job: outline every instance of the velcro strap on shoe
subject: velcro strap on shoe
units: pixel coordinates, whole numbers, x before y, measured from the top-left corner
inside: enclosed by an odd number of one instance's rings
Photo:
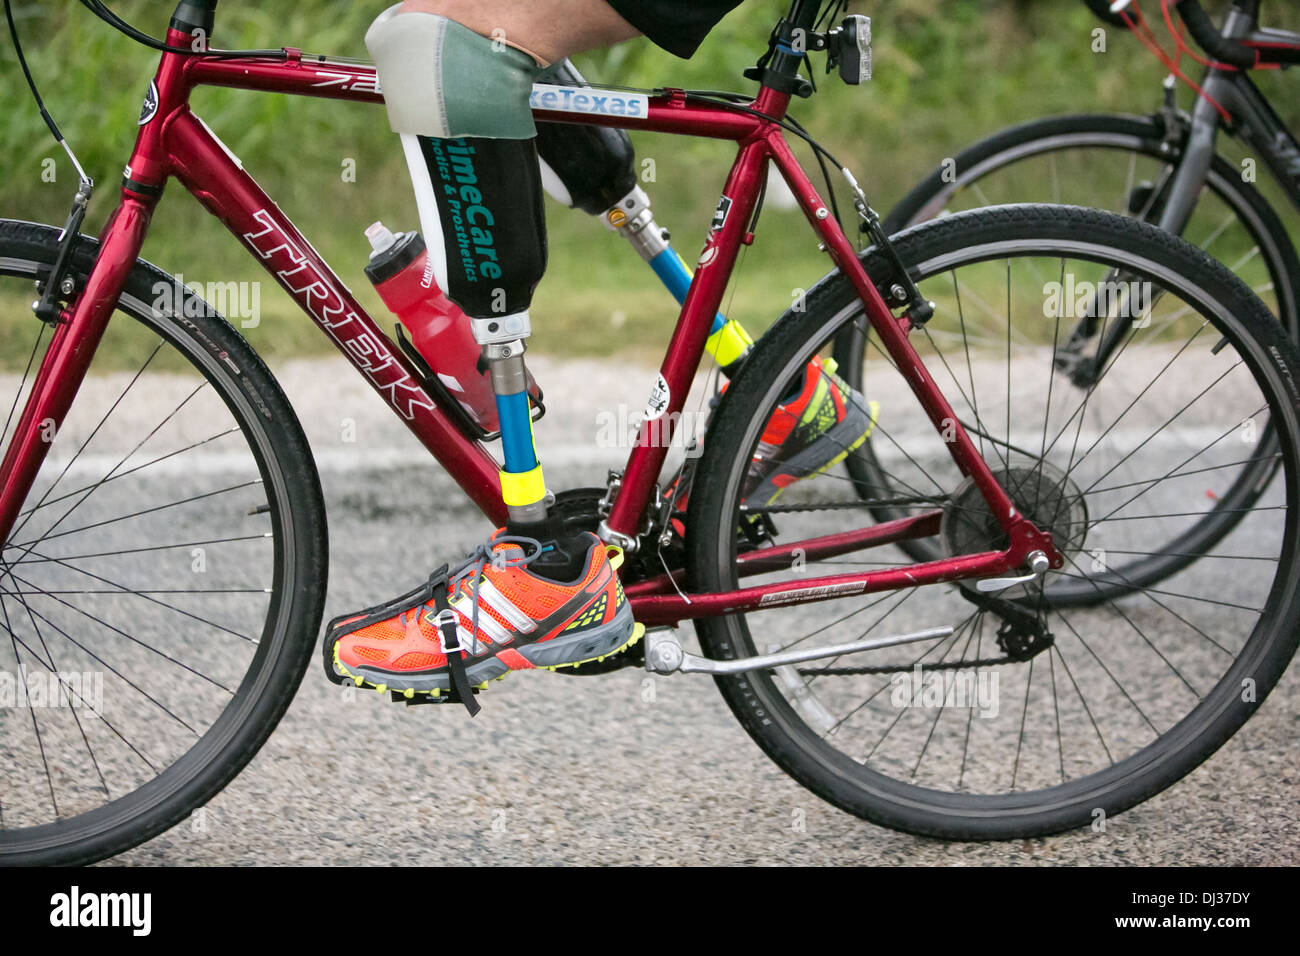
[[[459,643],[455,614],[447,599],[448,580],[446,565],[430,578],[428,585],[431,592],[431,598],[437,611],[436,619],[441,637],[441,644],[445,654],[453,698],[463,704],[471,717],[475,716],[481,708],[476,699],[468,679],[464,663],[465,650]]]

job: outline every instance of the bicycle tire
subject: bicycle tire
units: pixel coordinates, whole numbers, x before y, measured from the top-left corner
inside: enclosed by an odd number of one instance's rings
[[[323,500],[314,460],[294,411],[264,363],[236,330],[172,277],[141,259],[129,273],[114,322],[132,319],[175,348],[214,391],[238,425],[265,485],[274,540],[274,592],[267,605],[266,621],[250,665],[227,707],[193,746],[144,785],[83,813],[28,827],[0,830],[0,865],[67,865],[88,863],[118,854],[172,827],[219,792],[245,766],[279,723],[314,655],[326,585],[328,548]],[[56,253],[59,230],[45,224],[0,220],[0,274],[35,277],[48,271]],[[97,254],[98,242],[80,236],[72,250],[69,271],[81,289]],[[185,297],[174,313],[151,306],[158,282],[173,286]]]
[[[973,795],[922,787],[873,771],[827,744],[780,689],[770,670],[716,679],[729,707],[761,749],[797,781],[837,807],[878,824],[917,834],[953,839],[1011,839],[1046,835],[1090,824],[1100,808],[1108,818],[1171,786],[1214,753],[1252,714],[1281,676],[1300,640],[1300,581],[1296,574],[1300,548],[1295,509],[1290,508],[1281,535],[1284,554],[1258,623],[1219,681],[1186,716],[1144,748],[1086,777],[1035,791]],[[1259,300],[1224,267],[1177,238],[1132,220],[1074,207],[1015,206],[958,214],[909,230],[897,238],[897,249],[908,268],[942,257],[977,261],[983,250],[1010,241],[1056,250],[1088,243],[1128,262],[1159,262],[1214,319],[1215,328],[1242,350],[1257,380],[1266,382],[1278,431],[1290,501],[1294,501],[1300,465],[1300,394],[1291,370],[1300,368],[1300,355]],[[688,587],[698,593],[735,588],[738,493],[768,412],[811,353],[834,336],[845,313],[846,280],[835,272],[808,292],[806,311],[787,313],[761,342],[722,400],[700,463],[688,514]],[[733,659],[760,653],[747,623],[762,614],[696,620],[701,647],[712,659]],[[875,282],[889,279],[885,259],[868,249],[861,259]],[[1243,701],[1242,679],[1256,681],[1257,697]],[[837,615],[849,602],[842,598],[833,604]]]

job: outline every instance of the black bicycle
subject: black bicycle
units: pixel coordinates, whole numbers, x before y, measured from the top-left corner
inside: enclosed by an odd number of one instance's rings
[[[1261,0],[1236,0],[1218,29],[1197,0],[1159,0],[1160,17],[1180,46],[1203,67],[1200,78],[1190,78],[1170,59],[1161,107],[1152,115],[1078,114],[1043,118],[1001,130],[943,161],[904,197],[884,220],[886,231],[893,233],[959,211],[1015,202],[1040,201],[1108,209],[1178,234],[1228,266],[1268,305],[1294,338],[1300,338],[1300,260],[1280,216],[1253,182],[1262,165],[1300,213],[1300,143],[1249,76],[1254,69],[1300,63],[1300,33],[1260,27]],[[1215,489],[1215,506],[1131,560],[1110,583],[1109,596],[1160,582],[1221,541],[1257,499],[1276,471],[1272,431],[1260,422],[1258,455],[1238,472],[1230,489]],[[1085,308],[1052,349],[1063,386],[1083,395],[1094,389],[1132,332],[1126,323],[1107,320],[1106,308]],[[882,462],[890,448],[878,438],[849,458],[848,465],[865,499],[895,496],[903,486]],[[1149,48],[1154,36],[1137,0],[1116,14],[1107,0],[1084,1],[1106,23],[1132,30]],[[863,367],[862,356],[880,356],[867,334],[845,336],[837,345],[836,357],[852,377]],[[989,330],[977,325],[962,329],[965,349],[996,347]],[[1225,156],[1220,131],[1239,141],[1252,156],[1246,164]],[[1097,598],[1091,589],[1061,587],[1054,598],[1063,605]],[[910,555],[923,561],[940,553],[935,541],[904,542]],[[1180,78],[1197,91],[1192,111],[1179,110],[1175,96]],[[1117,268],[1098,289],[1123,289],[1133,278]],[[1188,47],[1174,21],[1174,7],[1203,55]],[[985,438],[1010,456],[1010,434],[989,434]],[[875,508],[881,521],[900,517],[901,510]]]
[[[1178,79],[1173,73],[1165,80],[1162,105],[1153,115],[1077,114],[1044,118],[1010,127],[983,139],[938,166],[897,204],[884,221],[891,233],[954,211],[1012,202],[1047,201],[1107,209],[1153,223],[1192,242],[1234,269],[1273,309],[1294,335],[1299,329],[1300,261],[1281,218],[1254,183],[1261,166],[1300,213],[1300,143],[1250,77],[1252,69],[1300,63],[1300,33],[1260,27],[1261,0],[1236,0],[1219,31],[1196,0],[1161,0],[1162,10],[1176,7],[1191,38],[1204,51],[1202,75],[1192,83],[1198,97],[1191,112],[1177,108]],[[1139,2],[1119,14],[1110,13],[1108,0],[1085,0],[1087,6],[1111,25],[1144,27]],[[1254,161],[1245,165],[1224,155],[1220,131],[1244,145]]]

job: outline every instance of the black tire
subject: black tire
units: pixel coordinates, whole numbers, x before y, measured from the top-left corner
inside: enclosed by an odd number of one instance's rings
[[[970,146],[955,157],[951,176],[942,164],[915,186],[891,211],[883,223],[889,235],[938,216],[954,193],[1025,159],[1082,148],[1134,152],[1165,164],[1177,161],[1182,145],[1169,146],[1164,118],[1105,114],[1083,114],[1038,119],[1002,130]],[[1243,179],[1239,169],[1221,155],[1216,155],[1207,174],[1207,186],[1236,216],[1260,250],[1276,299],[1275,313],[1294,341],[1300,341],[1300,261],[1285,225],[1257,188]],[[856,377],[868,345],[864,332],[853,327],[836,343],[835,356],[851,385],[861,386]],[[888,489],[889,483],[880,470],[874,443],[869,441],[848,462],[849,472],[866,489]],[[930,560],[937,555],[922,541],[905,543],[904,548],[916,560]],[[896,510],[883,507],[874,512],[881,521],[902,516]],[[1047,198],[1018,194],[1014,202]],[[1242,492],[1255,485],[1253,476],[1243,480]]]
[[[0,865],[81,865],[118,854],[170,828],[219,792],[250,760],[278,724],[312,659],[322,611],[327,575],[327,538],[323,500],[312,454],[292,408],[267,368],[237,331],[170,276],[142,260],[130,272],[114,323],[134,320],[189,362],[196,381],[211,387],[234,421],[264,486],[272,546],[265,551],[275,581],[266,600],[265,622],[249,665],[232,697],[193,745],[143,785],[117,796],[111,791],[103,804],[72,816],[57,814],[51,822],[16,828],[0,827]],[[0,221],[0,276],[35,276],[47,272],[54,258],[59,229],[20,221]],[[92,238],[80,237],[74,249],[69,270],[81,289],[99,246]],[[153,308],[158,282],[174,287],[187,305],[178,316]],[[29,313],[15,318],[37,325]]]
[[[1038,119],[1004,129],[966,148],[955,157],[955,182],[945,182],[943,166],[934,170],[904,196],[883,221],[889,235],[935,217],[954,190],[959,189],[1024,158],[1083,147],[1135,152],[1162,163],[1176,162],[1181,153],[1182,141],[1171,148],[1166,143],[1166,122],[1159,116],[1145,117],[1119,114],[1081,114]],[[1235,212],[1250,236],[1258,242],[1278,297],[1276,313],[1294,339],[1300,340],[1300,258],[1283,221],[1255,185],[1244,180],[1240,169],[1223,156],[1216,153],[1205,180],[1209,191]],[[1039,197],[1023,196],[1014,201],[1037,201]]]
[[[1014,771],[1010,791],[975,794],[920,785],[869,768],[828,743],[780,687],[774,670],[716,680],[736,717],[766,754],[795,779],[835,806],[879,824],[917,834],[956,839],[1008,839],[1044,835],[1090,824],[1099,810],[1110,817],[1167,788],[1207,759],[1247,720],[1284,671],[1300,639],[1300,576],[1296,508],[1290,507],[1277,531],[1282,556],[1273,580],[1259,583],[1268,596],[1255,624],[1217,682],[1188,712],[1145,746],[1083,777],[1060,783],[1033,790],[1016,790]],[[1001,258],[982,251],[1002,242],[1030,242],[1051,251],[1088,245],[1109,248],[1108,259],[1161,264],[1237,351],[1269,402],[1281,452],[1286,502],[1295,503],[1300,472],[1300,392],[1293,377],[1300,355],[1264,306],[1228,270],[1180,240],[1141,223],[1095,211],[1064,207],[1014,206],[958,214],[906,231],[896,242],[903,262],[911,268],[940,257]],[[739,489],[769,414],[795,372],[836,337],[844,318],[847,282],[836,272],[808,292],[806,311],[787,313],[760,343],[723,398],[711,425],[688,509],[688,585],[693,592],[727,590],[737,586],[736,563]],[[695,622],[703,650],[712,659],[732,659],[771,651],[750,633],[751,620],[786,638],[781,616],[761,624],[768,611]],[[877,285],[889,282],[884,260],[869,250],[861,258]],[[828,616],[838,617],[855,602],[841,598],[829,606]],[[1252,680],[1258,694],[1247,703],[1240,687]]]

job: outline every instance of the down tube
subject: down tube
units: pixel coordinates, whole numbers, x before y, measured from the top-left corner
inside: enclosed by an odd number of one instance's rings
[[[490,519],[500,525],[506,521],[496,461],[480,444],[464,436],[421,387],[411,367],[300,232],[192,114],[183,113],[169,121],[166,136],[174,176],[244,244],[323,331]]]

